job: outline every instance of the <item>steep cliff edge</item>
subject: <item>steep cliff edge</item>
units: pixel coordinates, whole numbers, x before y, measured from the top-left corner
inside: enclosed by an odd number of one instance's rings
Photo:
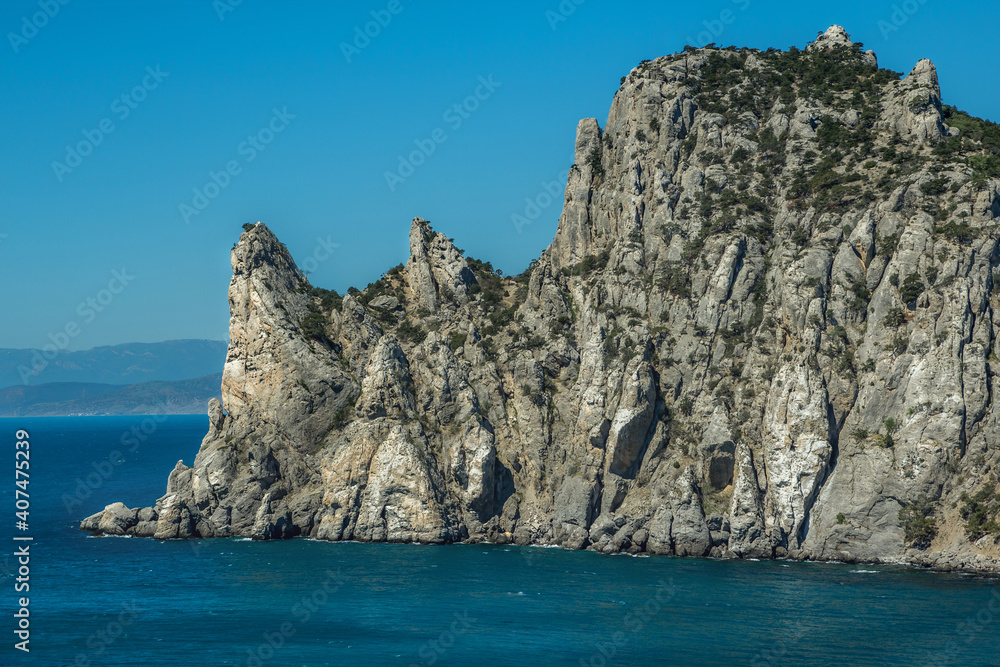
[[[419,217],[410,226],[410,259],[362,291],[343,296],[311,287],[266,225],[248,226],[232,253],[231,343],[223,377],[223,402],[209,405],[211,425],[191,469],[178,463],[155,507],[131,510],[118,502],[81,523],[85,530],[162,538],[243,535],[264,539],[305,535],[328,540],[543,543],[613,552],[903,562],[986,571],[1000,570],[995,346],[1000,288],[1000,128],[942,105],[934,65],[923,59],[901,80],[834,25],[805,50],[695,49],[641,64],[623,79],[603,131],[594,119],[580,121],[562,216],[553,243],[526,273],[512,279],[465,255]]]

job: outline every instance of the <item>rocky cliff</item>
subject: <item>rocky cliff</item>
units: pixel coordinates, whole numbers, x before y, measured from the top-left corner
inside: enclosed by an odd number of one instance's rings
[[[161,538],[229,536],[444,543],[462,540],[562,545],[605,552],[917,563],[996,572],[1000,559],[996,474],[1000,461],[995,342],[1000,306],[1000,128],[942,105],[934,64],[922,59],[907,76],[878,68],[876,59],[835,25],[804,50],[696,49],[642,63],[623,78],[604,129],[592,118],[580,122],[559,228],[550,247],[522,276],[506,277],[464,253],[419,217],[411,223],[409,260],[364,290],[341,295],[310,286],[282,244],[264,224],[249,225],[232,252],[231,339],[219,402],[209,404],[211,427],[191,468],[178,463],[155,507],[130,509],[118,503],[82,522],[84,530]]]

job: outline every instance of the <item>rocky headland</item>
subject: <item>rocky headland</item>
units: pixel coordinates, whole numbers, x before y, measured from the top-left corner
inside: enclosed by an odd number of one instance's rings
[[[511,278],[468,256],[419,217],[410,225],[410,258],[364,290],[341,295],[312,286],[265,224],[248,225],[232,252],[230,345],[219,400],[209,405],[210,427],[191,468],[178,463],[156,505],[134,510],[116,502],[81,523],[84,530],[168,539],[235,536],[436,543],[483,541],[664,555],[914,563],[946,569],[1000,572],[1000,459],[995,342],[1000,320],[1000,127],[943,105],[934,64],[921,59],[906,76],[878,67],[876,58],[834,25],[804,50],[696,49],[642,63],[623,78],[603,129],[594,118],[580,121],[559,227],[553,242],[523,274]]]

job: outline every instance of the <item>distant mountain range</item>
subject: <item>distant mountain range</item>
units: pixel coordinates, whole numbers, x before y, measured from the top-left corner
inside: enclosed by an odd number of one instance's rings
[[[98,383],[110,385],[123,385],[154,382],[172,382],[197,378],[220,372],[225,361],[228,343],[224,341],[198,340],[175,340],[156,343],[132,343],[99,347],[82,351],[62,351],[54,353],[50,350],[0,348],[0,387],[36,386],[52,383]]]
[[[0,417],[102,415],[149,414],[194,414],[206,412],[208,400],[221,397],[221,372],[194,379],[146,382],[128,385],[116,385],[107,383],[63,382],[48,383],[36,386],[15,386],[0,390]]]

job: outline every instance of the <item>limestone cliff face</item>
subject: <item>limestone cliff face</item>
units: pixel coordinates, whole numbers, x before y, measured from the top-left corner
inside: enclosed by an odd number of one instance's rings
[[[544,543],[614,552],[906,562],[995,571],[1000,560],[996,471],[1000,461],[995,342],[998,314],[1000,182],[989,156],[996,127],[943,107],[934,66],[924,59],[901,81],[834,26],[803,52],[699,49],[642,63],[624,78],[603,131],[594,119],[581,121],[557,237],[527,273],[508,279],[464,255],[419,217],[410,226],[410,259],[367,289],[343,297],[310,287],[283,246],[262,223],[246,229],[233,253],[231,344],[223,378],[223,405],[210,404],[211,425],[192,467],[176,466],[157,505],[136,511],[117,503],[83,522],[84,529],[164,538],[243,535],[264,539],[306,535],[329,540]]]

